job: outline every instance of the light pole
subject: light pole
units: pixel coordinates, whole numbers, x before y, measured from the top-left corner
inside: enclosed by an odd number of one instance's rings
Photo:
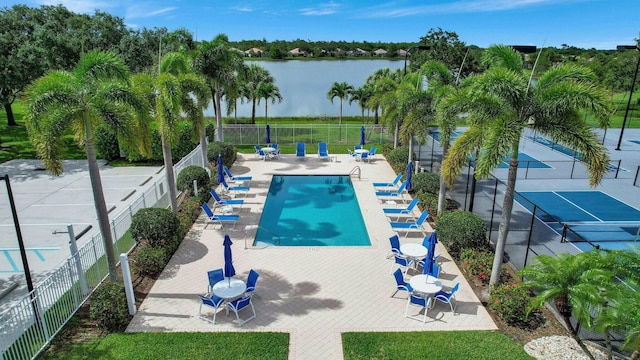
[[[630,93],[621,129],[618,141],[615,150],[620,150],[621,143],[624,131],[631,102],[632,95],[634,90],[634,86],[637,78],[638,70],[640,66],[640,55],[639,55],[632,82],[631,84]],[[640,47],[637,45],[621,45],[617,46],[617,50],[635,49],[640,51]]]
[[[411,51],[415,49],[420,50],[427,50],[431,49],[431,47],[426,45],[420,45],[418,46],[414,46],[410,48],[405,52],[404,67],[403,75],[406,75],[407,69],[407,59],[408,55]]]

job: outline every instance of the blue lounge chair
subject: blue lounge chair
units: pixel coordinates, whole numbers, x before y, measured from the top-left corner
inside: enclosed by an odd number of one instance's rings
[[[318,157],[321,158],[326,159],[330,159],[330,157],[327,148],[327,143],[325,142],[319,142],[318,147]]]
[[[303,158],[305,157],[306,153],[305,147],[305,143],[303,142],[298,142],[297,144],[296,153],[296,157]]]
[[[372,159],[376,159],[376,155],[377,149],[376,147],[372,147],[369,152],[369,156],[370,160],[368,161],[374,160]]]
[[[225,166],[224,165],[223,170],[224,172],[228,178],[234,181],[250,181],[252,180],[252,176],[233,176],[229,169]]]
[[[229,186],[224,179],[222,183],[221,183],[226,191],[231,192],[237,193],[240,192],[248,192],[250,188],[249,186]]]
[[[386,188],[393,187],[391,188],[396,188],[400,182],[402,178],[403,174],[399,172],[395,179],[391,182],[374,182],[373,185],[375,187]]]
[[[391,222],[390,224],[393,230],[399,231],[402,230],[406,231],[405,237],[411,230],[418,230],[425,236],[424,231],[422,227],[423,224],[426,220],[429,215],[428,210],[423,210],[423,211],[419,218],[414,222]]]
[[[223,228],[225,223],[233,223],[233,228],[235,225],[239,219],[239,215],[222,215],[214,214],[210,208],[207,203],[203,203],[201,206],[208,218],[209,222],[219,223]],[[205,227],[206,229],[206,224]]]
[[[397,190],[392,192],[386,191],[378,191],[375,193],[377,197],[398,197],[402,198],[404,194],[406,186],[406,181],[404,181]]]
[[[215,202],[215,204],[219,206],[238,205],[242,206],[244,202],[244,199],[222,199],[217,193],[214,189],[211,189],[210,192]]]
[[[419,200],[417,197],[415,197],[406,208],[383,208],[383,211],[385,215],[390,216],[395,216],[398,218],[402,215],[410,215],[417,204],[418,204]]]

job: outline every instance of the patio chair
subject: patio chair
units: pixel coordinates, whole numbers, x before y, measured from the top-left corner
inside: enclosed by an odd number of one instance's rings
[[[238,205],[242,206],[244,202],[244,199],[223,199],[219,196],[215,190],[216,189],[210,189],[210,195],[211,193],[213,200],[214,198],[215,205],[220,206]]]
[[[402,255],[395,254],[394,257],[394,262],[391,266],[390,273],[392,273],[393,269],[397,264],[399,267],[398,269],[404,268],[404,272],[405,276],[406,276],[408,269],[413,266],[413,260],[411,260],[407,258]]]
[[[227,192],[232,192],[235,194],[239,193],[240,192],[245,192],[245,193],[249,191],[250,187],[248,186],[240,185],[242,186],[230,186],[223,180],[221,184]]]
[[[415,293],[411,293],[407,300],[407,303],[405,313],[405,317],[417,320],[421,320],[423,323],[427,323],[426,322],[427,311],[430,305],[431,299],[430,297],[422,297]],[[409,307],[410,305],[419,307],[424,309],[424,313],[421,319],[416,315],[409,315]]]
[[[351,159],[356,159],[357,155],[357,154],[354,153],[351,149],[347,148],[348,154],[349,155]]]
[[[219,268],[220,269],[216,269],[208,271],[207,275],[208,275],[209,284],[208,289],[208,294],[212,294],[212,289],[215,284],[220,281],[225,279],[224,278],[223,269]]]
[[[354,148],[354,150],[357,150],[362,149],[362,146],[360,145],[355,145]]]
[[[395,216],[398,218],[402,215],[410,215],[417,204],[418,204],[419,200],[417,197],[414,197],[408,206],[404,208],[383,208],[383,211],[385,215],[390,216]]]
[[[229,222],[233,223],[233,228],[235,228],[235,225],[239,219],[239,215],[222,215],[214,214],[212,210],[209,207],[207,203],[203,203],[201,206],[208,218],[209,222],[218,223],[220,224],[222,229],[224,227],[224,223],[229,223]],[[205,227],[206,229],[206,224]]]
[[[246,284],[246,290],[245,295],[253,296],[254,294],[259,297],[256,293],[256,283],[259,276],[259,273],[252,269],[251,269],[248,276]]]
[[[396,282],[397,288],[395,292],[390,296],[393,297],[397,294],[398,291],[406,291],[409,295],[413,290],[409,283],[405,282],[401,269],[396,269],[396,270],[393,274]]]
[[[359,154],[360,161],[368,161],[366,162],[370,163],[369,158],[370,160],[369,154],[367,152],[363,152]]]
[[[398,174],[395,179],[391,182],[375,182],[372,184],[374,187],[387,188],[396,188],[400,182],[403,175],[402,173],[398,173]]]
[[[300,158],[304,158],[306,154],[305,145],[305,143],[303,142],[298,142],[297,144],[296,153],[296,157]]]
[[[391,247],[391,251],[387,258],[391,258],[393,256],[398,255],[402,255],[402,253],[400,249],[400,243],[399,238],[397,234],[393,234],[389,239]]]
[[[267,157],[268,157],[267,153],[266,153],[261,149],[259,149],[257,153],[257,156],[264,161],[266,161]]]
[[[237,322],[237,326],[241,326],[245,323],[257,317],[256,316],[255,310],[251,301],[252,297],[247,295],[243,297],[227,303],[227,308],[231,310],[236,314]],[[250,306],[253,315],[245,320],[241,320],[239,316],[239,311]]]
[[[434,300],[437,300],[444,303],[448,303],[450,306],[452,312],[455,316],[455,294],[459,289],[459,283],[456,283],[452,289],[450,293],[447,292],[442,290],[438,292],[434,295]]]
[[[402,182],[398,189],[395,191],[376,191],[376,193],[375,193],[377,197],[398,197],[403,198],[405,190],[407,183],[405,180],[404,182]]]
[[[233,176],[228,167],[224,166],[223,169],[224,172],[228,178],[234,181],[250,181],[252,180],[252,176]]]
[[[440,266],[434,263],[432,267],[432,271],[431,272],[427,271],[428,269],[428,267],[423,266],[423,274],[433,276],[431,277],[439,278],[440,270]]]
[[[257,158],[259,155],[260,149],[261,149],[260,145],[254,145],[255,153]]]
[[[436,254],[433,258],[434,265],[440,266],[439,267],[439,272],[444,272],[444,270],[442,268],[442,266],[440,258],[441,254]],[[419,266],[423,268],[424,269],[427,258],[431,254],[427,254],[427,257],[424,258],[417,261],[416,266]]]
[[[216,316],[218,311],[223,304],[225,300],[214,295],[208,296],[203,295],[199,295],[201,300],[198,317],[201,319],[215,324]],[[202,306],[207,306],[213,308],[213,315],[211,320],[203,316],[202,315]]]
[[[369,156],[370,160],[368,161],[374,160],[372,159],[376,159],[376,154],[377,148],[375,147],[371,147],[370,151],[369,152]]]
[[[429,215],[428,210],[423,210],[423,211],[419,218],[414,222],[391,222],[390,224],[393,230],[403,230],[406,232],[405,236],[412,230],[419,230],[425,237],[424,229],[421,227],[426,220]]]
[[[280,149],[278,146],[278,144],[272,144],[272,146],[275,150],[272,155],[277,158],[280,159],[281,150]]]
[[[325,142],[319,142],[318,147],[318,157],[322,159],[330,159],[329,153],[327,149],[327,143]]]

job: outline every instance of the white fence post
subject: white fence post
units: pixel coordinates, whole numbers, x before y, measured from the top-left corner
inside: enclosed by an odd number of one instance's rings
[[[133,288],[131,275],[129,266],[128,257],[126,253],[122,253],[120,256],[120,263],[123,276],[123,281],[125,289],[127,300],[129,312],[130,315],[135,315],[136,313],[135,297]]]
[[[81,290],[83,296],[85,296],[89,293],[88,288],[85,277],[82,267],[80,256],[78,252],[78,249],[72,224],[67,225],[69,237],[69,241],[71,254],[74,260]]]

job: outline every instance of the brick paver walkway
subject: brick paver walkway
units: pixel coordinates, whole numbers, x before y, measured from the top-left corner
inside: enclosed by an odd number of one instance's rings
[[[310,154],[303,160],[289,154],[282,155],[282,159],[262,161],[252,155],[241,154],[231,171],[236,175],[249,174],[253,176],[244,205],[240,212],[241,220],[234,229],[225,229],[234,242],[233,254],[237,277],[245,279],[251,268],[260,273],[257,288],[258,297],[252,298],[258,317],[238,329],[232,312],[228,317],[220,310],[215,325],[198,319],[199,295],[205,293],[208,285],[207,270],[223,267],[223,232],[218,225],[205,225],[205,217],[201,216],[148,295],[127,330],[131,332],[146,331],[194,331],[209,332],[232,331],[270,331],[290,333],[289,359],[343,359],[340,333],[358,331],[429,331],[452,330],[497,330],[496,326],[440,243],[435,251],[444,257],[441,279],[446,289],[460,282],[455,315],[450,312],[449,305],[438,303],[428,312],[426,324],[405,317],[406,293],[399,293],[393,298],[389,297],[395,289],[395,282],[390,272],[391,260],[385,258],[390,248],[388,238],[393,232],[372,187],[372,182],[389,181],[396,175],[383,157],[370,164],[355,162],[346,155],[339,155],[333,163]],[[245,226],[258,225],[272,174],[347,174],[356,166],[360,166],[362,177],[352,179],[372,245],[368,247],[281,247],[251,248],[256,229],[245,231]],[[401,238],[401,243],[422,241],[422,236],[418,233]]]

